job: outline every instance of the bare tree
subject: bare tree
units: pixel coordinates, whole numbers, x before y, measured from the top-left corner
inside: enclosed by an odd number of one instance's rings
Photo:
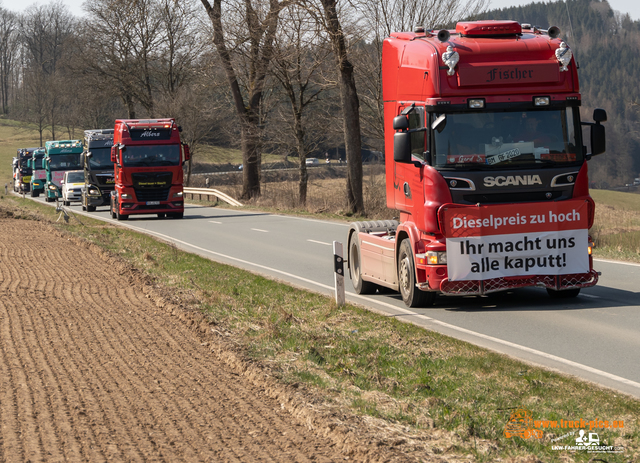
[[[309,11],[317,12],[316,19],[321,22],[327,33],[331,42],[338,76],[338,85],[342,110],[344,138],[347,164],[347,198],[349,210],[353,213],[364,214],[364,203],[362,183],[362,159],[361,152],[362,144],[360,120],[360,105],[356,85],[353,65],[349,58],[347,39],[340,20],[338,0],[321,0],[319,5],[310,0],[306,5]]]
[[[317,26],[317,22],[303,9],[295,5],[291,5],[282,11],[282,21],[288,25],[280,31],[276,40],[276,50],[273,62],[273,74],[283,88],[289,103],[289,110],[280,118],[285,121],[284,126],[288,128],[289,134],[293,134],[294,148],[298,155],[299,165],[299,203],[306,206],[308,177],[306,162],[307,155],[313,150],[315,140],[311,136],[305,114],[311,105],[317,101],[324,88],[320,81],[319,75],[330,51],[322,41],[321,31]]]
[[[0,8],[0,95],[2,102],[2,113],[6,114],[8,110],[11,77],[19,43],[18,38],[18,22],[15,14],[1,7]]]
[[[263,2],[259,0],[244,0],[236,2],[232,0],[224,4],[225,23],[223,23],[223,0],[201,0],[213,27],[213,41],[229,84],[237,115],[240,121],[241,142],[243,155],[243,189],[241,197],[246,200],[260,195],[261,134],[263,94],[268,71],[273,54],[274,44],[280,12],[286,6],[287,1],[270,0]],[[242,70],[238,70],[235,65],[239,61],[244,61],[245,78],[244,87],[240,81]]]
[[[151,73],[151,55],[158,42],[159,22],[157,11],[149,5],[149,0],[134,0],[124,8],[119,0],[89,0],[84,5],[90,19],[83,24],[83,37],[79,44],[82,48],[80,52],[85,58],[82,66],[86,68],[86,72],[94,73],[104,85],[116,88],[128,113],[129,118],[136,118],[136,101],[151,115],[154,104]]]
[[[60,1],[43,6],[33,6],[28,9],[22,19],[20,24],[24,69],[24,87],[27,92],[25,111],[39,125],[41,139],[44,119],[50,124],[52,138],[56,139],[56,128],[59,117],[60,88],[63,81],[61,64],[69,50],[70,41],[73,36],[74,18]]]

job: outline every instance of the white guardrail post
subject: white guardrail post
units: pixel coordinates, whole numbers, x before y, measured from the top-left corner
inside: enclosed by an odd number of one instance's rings
[[[344,271],[343,246],[341,242],[333,241],[334,265],[335,296],[336,303],[340,306],[345,305],[345,294]]]

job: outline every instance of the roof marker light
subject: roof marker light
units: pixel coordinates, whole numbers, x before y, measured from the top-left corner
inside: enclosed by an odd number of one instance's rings
[[[547,97],[534,97],[534,106],[538,107],[539,106],[548,106],[550,103],[550,97],[546,96]]]
[[[485,106],[485,100],[483,99],[469,99],[468,102],[468,107],[471,109],[483,109]]]

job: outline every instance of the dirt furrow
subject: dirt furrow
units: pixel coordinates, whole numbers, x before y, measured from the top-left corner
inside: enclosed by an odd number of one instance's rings
[[[232,371],[182,322],[157,306],[155,302],[131,283],[125,271],[85,248],[77,245],[42,222],[0,219],[5,237],[0,245],[0,461],[266,461],[333,461],[345,459],[331,440],[312,432],[252,382]]]

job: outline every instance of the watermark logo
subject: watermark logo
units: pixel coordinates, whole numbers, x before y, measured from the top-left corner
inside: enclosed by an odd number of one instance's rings
[[[504,431],[505,438],[510,438],[516,436],[518,436],[524,439],[535,438],[539,439],[543,437],[543,432],[540,430],[534,429],[534,422],[531,411],[524,409],[516,409],[515,411],[511,412],[509,420],[505,426]]]

